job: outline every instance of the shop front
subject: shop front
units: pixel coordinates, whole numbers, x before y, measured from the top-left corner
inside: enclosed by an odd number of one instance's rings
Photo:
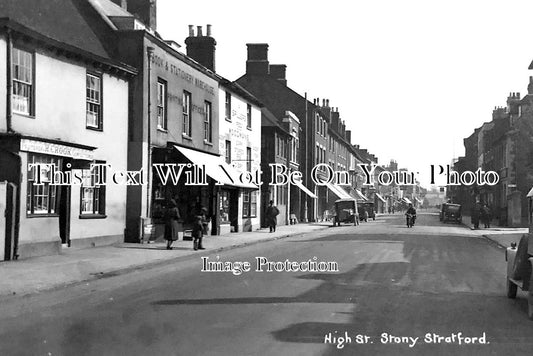
[[[166,209],[171,199],[176,201],[181,218],[184,224],[185,234],[187,236],[196,216],[205,208],[210,221],[209,234],[214,235],[242,231],[242,221],[239,208],[242,198],[243,192],[250,191],[254,192],[259,188],[251,183],[242,183],[240,174],[232,167],[223,161],[221,156],[174,144],[166,148],[155,148],[153,156],[154,163],[153,174],[152,211],[153,234],[152,239],[159,239],[164,237],[164,218]]]

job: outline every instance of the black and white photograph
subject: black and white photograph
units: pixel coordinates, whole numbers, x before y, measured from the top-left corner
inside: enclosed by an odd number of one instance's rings
[[[155,355],[531,355],[533,351],[533,80],[533,3],[525,0],[492,1],[383,1],[107,0],[0,0],[0,356]]]

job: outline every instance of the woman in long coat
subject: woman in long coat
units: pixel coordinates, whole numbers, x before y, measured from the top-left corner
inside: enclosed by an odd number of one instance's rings
[[[276,206],[273,205],[272,199],[269,203],[269,205],[266,210],[266,222],[270,229],[270,232],[275,232],[276,230],[277,220],[277,216],[279,213],[279,211]]]
[[[167,244],[166,248],[170,250],[172,249],[172,243],[177,240],[179,235],[178,232],[182,231],[181,225],[181,221],[180,223],[181,218],[177,204],[172,198],[167,209],[165,217],[165,239],[167,240]]]

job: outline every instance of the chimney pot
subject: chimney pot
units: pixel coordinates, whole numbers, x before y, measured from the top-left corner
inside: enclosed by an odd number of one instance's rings
[[[329,107],[329,99],[326,99],[326,107]]]
[[[206,37],[202,35],[202,26],[197,26],[197,32],[195,37],[194,32],[194,26],[189,24],[189,36],[185,40],[186,48],[186,52],[187,56],[193,59],[210,70],[214,72],[215,70],[215,62],[216,42],[214,38],[210,37]]]
[[[326,105],[326,100],[324,99],[322,99],[322,106],[325,107]]]
[[[211,37],[211,24],[207,24],[206,27],[206,35],[207,37]]]

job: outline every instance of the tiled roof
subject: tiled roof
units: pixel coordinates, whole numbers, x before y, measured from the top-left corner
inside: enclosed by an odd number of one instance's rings
[[[107,59],[111,58],[89,22],[88,17],[83,15],[87,4],[86,0],[0,0],[0,18],[6,18],[27,28],[34,31],[47,38],[69,45],[98,56]]]

